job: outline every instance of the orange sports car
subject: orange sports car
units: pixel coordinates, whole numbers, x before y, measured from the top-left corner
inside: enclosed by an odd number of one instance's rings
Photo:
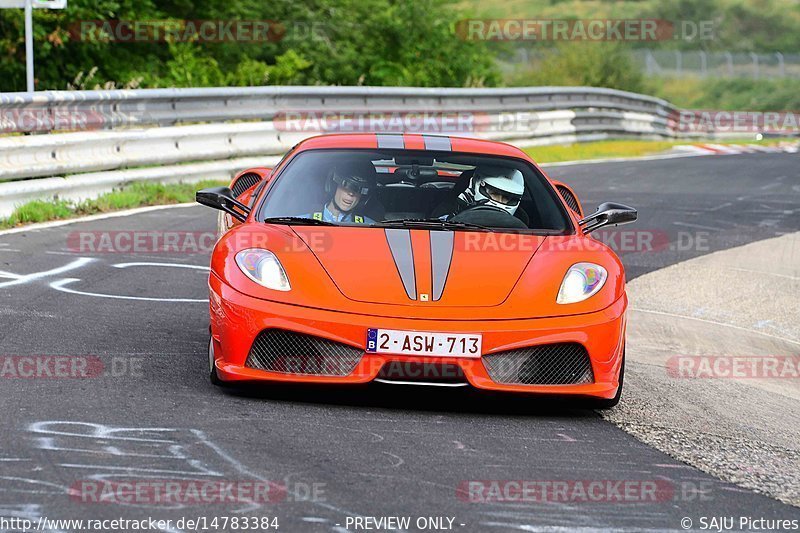
[[[353,384],[375,381],[405,385],[466,386],[499,391],[583,396],[595,407],[611,407],[619,401],[623,382],[627,301],[623,266],[612,250],[589,234],[596,228],[635,221],[637,211],[621,204],[605,203],[587,217],[570,187],[549,179],[530,157],[512,145],[485,140],[421,134],[339,134],[309,138],[291,149],[275,168],[251,168],[237,175],[230,186],[198,190],[197,202],[220,210],[220,236],[211,257],[209,370],[212,382],[268,381]]]

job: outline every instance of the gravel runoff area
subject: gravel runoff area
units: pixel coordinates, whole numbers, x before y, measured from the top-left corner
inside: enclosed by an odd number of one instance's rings
[[[605,418],[646,443],[682,461],[735,484],[767,495],[800,507],[800,376],[795,375],[800,359],[800,233],[793,233],[692,259],[637,278],[628,284],[632,307],[629,323],[625,392],[620,406],[604,414]],[[682,375],[698,375],[697,371],[678,373],[678,356],[783,356],[794,362],[792,367],[778,366],[784,377],[727,378],[723,369],[716,378],[676,377]]]

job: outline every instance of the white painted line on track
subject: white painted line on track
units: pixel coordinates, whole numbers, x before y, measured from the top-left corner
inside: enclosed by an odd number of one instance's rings
[[[712,320],[661,311],[651,310],[631,307],[630,310],[639,312],[679,318],[706,323],[734,329],[768,337],[785,342],[800,346],[800,341],[790,339],[783,337],[744,327]]]
[[[50,283],[50,287],[59,291],[71,294],[111,299],[117,299],[139,301],[164,302],[185,303],[208,303],[208,299],[194,299],[172,298],[157,298],[117,295],[104,294],[98,293],[86,292],[68,288],[67,289],[66,285],[82,280],[75,278],[66,278]]]
[[[711,212],[716,211],[723,208],[732,206],[733,204],[730,202],[726,202],[724,203],[712,208],[706,209],[707,212]]]
[[[210,267],[204,266],[186,264],[172,263],[143,262],[132,262],[130,263],[121,263],[112,265],[112,267],[121,269],[131,267],[145,266],[160,267],[169,267],[191,269],[206,271],[210,271]]]
[[[722,231],[723,228],[714,227],[691,223],[677,221],[672,223],[678,226],[694,228],[707,230],[712,231]]]
[[[17,275],[5,272],[0,272],[3,277],[11,277],[15,278],[11,281],[0,283],[0,288],[3,288],[16,285],[26,284],[35,280],[59,274],[79,268],[95,260],[91,258],[80,258],[64,266],[50,270],[27,275]]]
[[[778,277],[795,281],[800,281],[800,277],[789,275],[776,273],[757,270],[744,268],[734,267],[726,267],[731,270],[744,272],[753,273],[766,276]]]

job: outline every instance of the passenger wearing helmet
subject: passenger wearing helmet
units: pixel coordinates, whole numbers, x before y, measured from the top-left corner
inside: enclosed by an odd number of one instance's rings
[[[524,180],[521,172],[517,169],[480,167],[475,172],[468,187],[458,198],[460,206],[463,205],[459,211],[471,206],[484,205],[506,211],[511,215],[515,214],[519,206],[524,190]]]
[[[320,211],[305,215],[305,217],[330,222],[340,222],[362,224],[373,224],[374,220],[360,213],[356,208],[363,207],[375,187],[374,168],[370,163],[368,168],[335,168],[326,183],[326,192],[331,193],[331,199],[324,205]]]

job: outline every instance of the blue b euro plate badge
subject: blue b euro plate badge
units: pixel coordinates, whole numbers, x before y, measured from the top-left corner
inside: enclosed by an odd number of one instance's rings
[[[373,352],[373,353],[377,351],[377,344],[378,330],[374,328],[369,328],[367,331],[366,352]]]

